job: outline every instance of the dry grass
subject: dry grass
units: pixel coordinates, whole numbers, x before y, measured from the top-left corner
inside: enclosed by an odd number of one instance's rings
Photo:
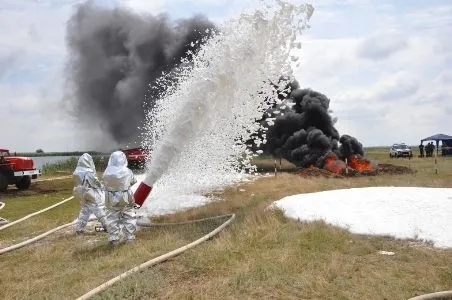
[[[287,195],[341,188],[372,186],[413,186],[452,187],[452,158],[438,158],[436,166],[433,159],[389,159],[387,153],[377,150],[367,155],[381,163],[392,163],[409,166],[416,173],[403,175],[390,175],[348,178],[303,178],[295,174],[280,173],[230,188],[215,194],[223,199],[205,206],[163,218],[158,221],[191,219],[233,212],[237,214],[237,220],[217,237],[165,263],[146,270],[117,284],[95,298],[110,299],[126,298],[195,299],[403,299],[419,294],[452,288],[452,250],[441,250],[422,243],[383,237],[354,235],[345,230],[330,226],[322,222],[301,223],[286,219],[279,210],[267,210],[268,204]],[[0,256],[0,298],[64,299],[76,297],[112,277],[136,265],[196,239],[219,225],[223,219],[194,225],[147,229],[139,232],[135,245],[124,245],[114,250],[107,248],[106,237],[103,233],[77,237],[70,231],[53,236],[36,245]],[[61,208],[0,232],[2,244],[17,240],[71,220],[78,214],[78,204],[71,202]],[[62,190],[47,195],[15,197],[7,200],[7,205],[0,213],[4,218],[19,218],[23,207],[13,201],[35,205],[24,209],[31,210],[56,202],[69,193],[70,180],[58,183]],[[394,251],[394,256],[378,255],[379,250]]]

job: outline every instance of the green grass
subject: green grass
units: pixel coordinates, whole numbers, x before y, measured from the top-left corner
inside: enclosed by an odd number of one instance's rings
[[[368,149],[366,156],[381,164],[386,163],[408,166],[414,170],[413,174],[333,178],[314,177],[304,178],[296,174],[296,168],[282,160],[282,166],[289,172],[279,172],[277,176],[264,177],[216,192],[223,200],[170,216],[160,217],[157,221],[179,221],[234,212],[237,219],[217,237],[175,258],[125,279],[94,298],[99,299],[224,299],[405,299],[420,294],[449,289],[452,285],[452,250],[434,248],[419,241],[400,240],[381,236],[354,235],[346,230],[328,225],[323,222],[298,222],[285,218],[280,210],[267,210],[268,205],[274,201],[289,195],[342,188],[373,186],[407,186],[452,187],[452,158],[438,158],[435,166],[434,158],[390,159],[386,149]],[[143,262],[195,240],[216,227],[223,219],[194,225],[147,229],[138,232],[136,244],[108,249],[105,233],[75,236],[71,230],[56,234],[34,245],[0,256],[0,298],[64,299],[77,297],[107,280]],[[0,213],[2,217],[13,219],[56,202],[69,195],[72,187],[70,179],[32,184],[35,194],[15,196],[7,199],[7,205]],[[0,232],[1,244],[8,245],[73,220],[78,215],[78,203],[71,201],[56,209]],[[262,170],[274,168],[274,160],[268,158],[255,161]],[[394,256],[378,255],[379,250],[396,252]]]
[[[77,165],[78,157],[73,157],[54,163],[47,163],[43,165],[42,169],[42,173],[46,175],[50,175],[60,173],[67,173],[69,174],[73,172]],[[108,162],[109,156],[97,155],[99,156],[92,156],[94,163],[96,167],[96,171],[104,171]]]
[[[109,153],[104,153],[96,151],[84,151],[86,152],[80,151],[67,151],[65,152],[44,152],[40,153],[34,152],[12,152],[11,154],[17,155],[18,156],[35,157],[40,156],[38,157],[47,156],[80,156],[84,153],[88,153],[93,156],[109,155]]]
[[[7,205],[0,211],[1,216],[9,221],[14,221],[34,212],[38,211],[72,196],[72,184],[71,180],[57,180],[59,181],[39,182],[33,183],[30,190],[22,191],[14,189],[8,190],[7,197],[1,200]],[[62,206],[57,207],[53,210],[31,218],[25,221],[0,232],[0,244],[4,245],[7,243],[11,244],[10,239],[15,243],[24,240],[30,236],[33,236],[62,224],[70,222],[74,219],[79,208],[79,204],[74,200],[72,200]]]

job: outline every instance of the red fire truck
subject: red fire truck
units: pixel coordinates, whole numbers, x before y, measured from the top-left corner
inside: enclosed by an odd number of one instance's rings
[[[150,154],[149,150],[139,147],[137,148],[123,149],[120,151],[124,152],[127,158],[129,167],[134,168],[143,168],[146,161],[150,156]]]
[[[8,149],[0,148],[0,192],[7,190],[8,185],[15,184],[18,189],[28,189],[31,184],[31,179],[35,179],[42,174],[40,170],[34,168],[34,163],[32,159],[28,157],[20,157],[11,155]]]

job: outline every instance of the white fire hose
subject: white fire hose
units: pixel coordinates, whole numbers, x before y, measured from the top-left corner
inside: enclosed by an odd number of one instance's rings
[[[76,299],[81,300],[88,299],[93,296],[105,290],[117,282],[139,271],[165,261],[186,251],[196,246],[218,234],[220,232],[234,220],[236,214],[231,214],[229,215],[224,215],[196,220],[178,223],[165,223],[155,224],[151,223],[137,222],[137,225],[145,227],[166,226],[180,225],[193,223],[205,221],[205,220],[221,218],[225,217],[229,217],[227,220],[214,230],[195,241],[172,251],[152,259],[141,264],[111,279],[88,292],[81,296]]]
[[[157,227],[183,225],[202,222],[208,220],[223,218],[228,217],[226,221],[209,233],[195,241],[165,254],[159,256],[141,264],[113,278],[76,299],[87,299],[103,291],[117,282],[141,270],[165,261],[186,251],[206,241],[219,233],[235,219],[235,214],[228,214],[226,215],[222,215],[200,219],[182,222],[172,223],[154,223],[146,222],[141,219],[137,219],[137,226],[146,227]],[[59,226],[37,236],[14,245],[1,249],[0,250],[0,255],[33,243],[55,232],[75,224],[76,220],[75,221]],[[33,213],[7,224],[0,227],[0,231],[41,213],[47,211],[75,198],[72,196],[66,199],[39,211]],[[6,203],[0,202],[0,210],[4,207]],[[96,218],[90,219],[90,221]]]
[[[143,263],[117,276],[102,284],[81,296],[77,300],[89,299],[91,297],[105,290],[117,282],[141,270],[155,265],[159,263],[163,262],[188,250],[211,238],[220,232],[234,220],[235,214],[223,215],[183,222],[171,223],[150,223],[143,220],[137,220],[137,226],[144,227],[155,227],[172,226],[196,223],[205,221],[211,219],[216,219],[225,217],[229,217],[229,219],[212,231],[199,239],[193,242]],[[75,221],[59,226],[33,238],[11,246],[1,249],[0,250],[0,255],[28,245],[37,241],[55,232],[75,224]],[[407,300],[429,300],[452,299],[452,290],[448,291],[443,291],[426,294],[410,298]],[[22,218],[2,226],[0,228],[2,230],[36,215],[49,210],[75,198],[72,196],[46,208],[28,215]],[[0,217],[0,225],[9,222],[5,219]],[[0,211],[5,205],[5,203],[0,202]],[[90,218],[90,221],[94,220],[96,218]]]
[[[452,290],[448,290],[450,291],[444,291],[426,294],[407,299],[409,300],[443,300],[452,299]]]
[[[0,255],[22,247],[23,247],[41,239],[59,230],[69,226],[75,224],[75,220],[74,222],[68,223],[55,228],[48,231],[42,234],[30,239],[8,247],[0,249]],[[38,211],[25,216],[19,219],[9,223],[4,219],[0,217],[0,221],[5,220],[7,224],[0,227],[0,231],[5,229],[11,226],[21,222],[31,217],[39,214],[54,208],[67,202],[73,199],[75,197],[71,196],[71,197],[65,199],[59,202],[48,207]],[[0,210],[5,206],[5,203],[0,202]]]
[[[75,220],[73,222],[62,225],[48,231],[42,234],[30,239],[24,241],[14,245],[1,249],[0,250],[0,255],[14,250],[25,246],[33,243],[57,231],[67,227],[75,224]]]
[[[57,203],[46,208],[30,214],[23,217],[19,219],[9,223],[0,227],[0,231],[18,223],[19,223],[31,217],[39,214],[54,208],[71,200],[75,197],[72,196],[70,197],[65,199]],[[6,204],[2,203],[3,204],[0,208],[1,209]]]
[[[0,225],[3,225],[8,223],[9,221],[1,217],[0,218]],[[5,203],[1,202],[0,203],[0,211],[5,205]]]
[[[222,215],[200,219],[182,222],[172,223],[150,223],[139,219],[137,222],[137,226],[144,227],[156,227],[173,226],[190,224],[202,222],[204,221],[228,217],[226,221],[209,233],[195,241],[165,254],[159,256],[143,263],[117,276],[102,284],[76,299],[87,299],[105,290],[117,282],[141,270],[165,261],[186,251],[196,246],[218,234],[220,232],[234,220],[236,214],[228,214],[226,215]],[[1,249],[0,250],[0,255],[17,249],[33,243],[57,231],[73,225],[77,222],[75,221],[59,226],[33,238],[11,246]],[[91,217],[90,221],[96,219]]]

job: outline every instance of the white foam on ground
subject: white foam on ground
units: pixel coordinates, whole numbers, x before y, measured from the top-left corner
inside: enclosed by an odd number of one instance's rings
[[[173,193],[169,191],[161,190],[156,193],[153,192],[152,202],[150,205],[151,209],[142,209],[139,211],[139,215],[148,216],[157,216],[170,214],[186,210],[187,209],[201,206],[206,204],[214,200],[202,195],[191,193],[193,194],[182,194],[178,192]],[[145,174],[136,175],[137,181],[139,182],[132,186],[132,191],[135,191],[139,184],[144,178]]]
[[[283,210],[286,216],[298,220],[308,221],[323,220],[328,223],[348,229],[353,233],[375,235],[388,235],[398,238],[411,238],[430,241],[437,247],[452,247],[452,188],[391,187],[369,187],[327,191],[314,193],[294,195],[275,201],[273,205]]]

